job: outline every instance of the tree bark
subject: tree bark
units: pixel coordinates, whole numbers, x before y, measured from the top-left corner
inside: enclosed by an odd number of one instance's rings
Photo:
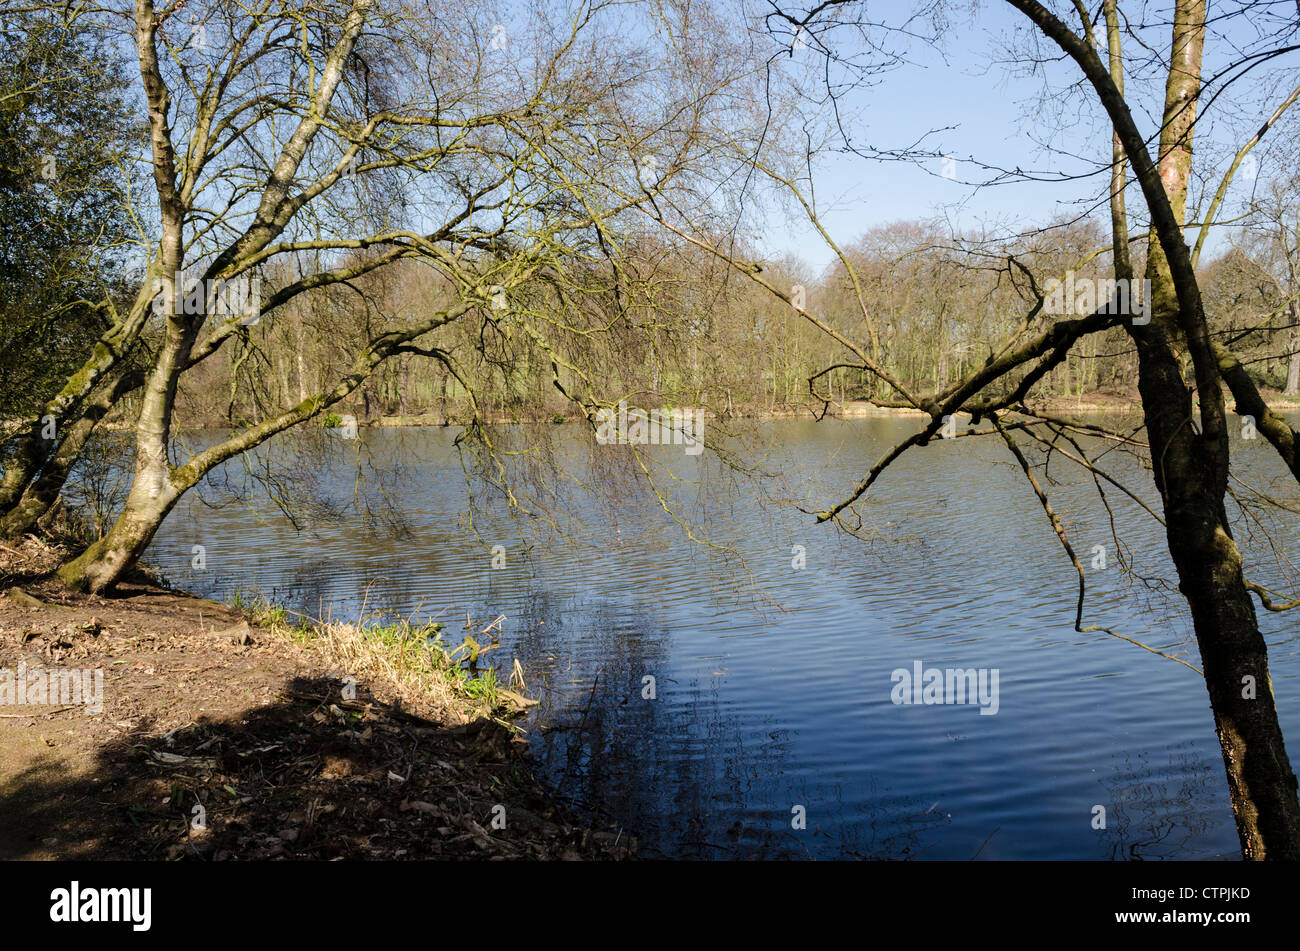
[[[1289,346],[1290,354],[1284,395],[1289,396],[1300,395],[1300,307],[1294,299],[1287,305],[1293,326],[1289,335]]]
[[[66,428],[55,450],[17,502],[0,519],[0,537],[12,538],[33,531],[58,499],[72,468],[100,422],[126,393],[140,385],[144,375],[137,370],[119,376],[108,389],[92,402],[80,418]]]

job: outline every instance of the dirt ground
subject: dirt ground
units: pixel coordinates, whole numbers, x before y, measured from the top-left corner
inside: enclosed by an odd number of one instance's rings
[[[126,584],[111,598],[74,594],[51,581],[27,579],[20,586],[10,574],[0,597],[0,670],[103,669],[103,709],[96,715],[82,705],[0,705],[0,859],[278,860],[283,859],[605,859],[633,857],[636,842],[625,830],[588,829],[551,798],[530,771],[521,737],[493,719],[401,707],[382,683],[356,683],[355,699],[345,701],[341,672],[328,670],[311,649],[250,622],[234,609],[144,583]]]

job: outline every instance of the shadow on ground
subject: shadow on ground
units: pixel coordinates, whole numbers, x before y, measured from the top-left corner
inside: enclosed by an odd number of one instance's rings
[[[160,735],[148,717],[75,768],[67,758],[51,754],[11,777],[3,788],[1,858],[264,860],[272,859],[584,858],[629,854],[630,837],[581,829],[532,777],[515,733],[490,719],[451,728],[378,703],[363,695],[345,702],[338,681],[322,678],[294,678],[285,684],[281,700],[220,719],[202,720]]]

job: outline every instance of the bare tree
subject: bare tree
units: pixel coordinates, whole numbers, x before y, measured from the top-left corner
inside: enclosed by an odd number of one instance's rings
[[[661,6],[633,31],[621,4],[580,2],[539,9],[527,29],[493,22],[491,7],[468,6],[449,15],[412,3],[352,0],[299,11],[266,2],[253,10],[221,0],[184,12],[140,0],[130,10],[108,4],[80,12],[129,25],[147,106],[156,228],[142,227],[141,248],[149,264],[139,292],[62,391],[23,427],[6,462],[3,503],[14,530],[32,523],[58,479],[102,402],[111,403],[139,378],[119,374],[124,356],[156,327],[151,364],[141,385],[132,487],[114,527],[59,572],[74,587],[103,591],[130,569],[177,500],[219,464],[346,398],[391,357],[434,359],[470,393],[468,371],[434,340],[436,330],[473,320],[480,338],[531,339],[555,374],[572,360],[565,354],[600,331],[568,326],[564,318],[583,307],[565,301],[595,292],[592,261],[610,262],[616,277],[634,205],[674,186],[706,147],[719,96],[751,69],[709,38],[725,35],[707,7]],[[351,313],[366,326],[338,372],[296,399],[187,460],[173,460],[176,397],[184,374],[290,302],[334,288],[353,297]],[[365,279],[402,260],[417,260],[438,273],[439,297],[382,308]],[[240,307],[227,306],[234,287]]]

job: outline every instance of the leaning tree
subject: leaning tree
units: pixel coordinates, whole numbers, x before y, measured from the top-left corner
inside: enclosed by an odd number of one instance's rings
[[[73,587],[103,592],[130,570],[177,501],[217,466],[342,401],[389,359],[403,355],[433,360],[473,392],[467,369],[441,344],[440,330],[467,323],[484,343],[527,340],[556,382],[607,329],[610,321],[583,301],[630,279],[619,264],[637,205],[651,195],[689,186],[690,169],[706,154],[719,115],[754,73],[707,5],[671,4],[645,8],[583,0],[536,8],[527,22],[511,22],[490,4],[464,4],[451,11],[404,0],[340,0],[296,8],[277,3],[136,3],[83,5],[72,11],[134,49],[149,145],[140,162],[152,179],[151,199],[133,207],[142,277],[130,301],[105,300],[109,321],[79,367],[13,434],[6,447],[0,506],[5,532],[27,531],[47,511],[98,421],[133,394],[134,472],[123,508],[111,529],[60,569],[60,578]],[[310,295],[354,294],[359,319],[377,304],[366,282],[399,261],[435,272],[437,293],[384,308],[341,369],[316,390],[187,458],[177,458],[177,393],[184,375],[233,341],[244,341],[288,302]],[[490,439],[473,418],[470,432]]]

